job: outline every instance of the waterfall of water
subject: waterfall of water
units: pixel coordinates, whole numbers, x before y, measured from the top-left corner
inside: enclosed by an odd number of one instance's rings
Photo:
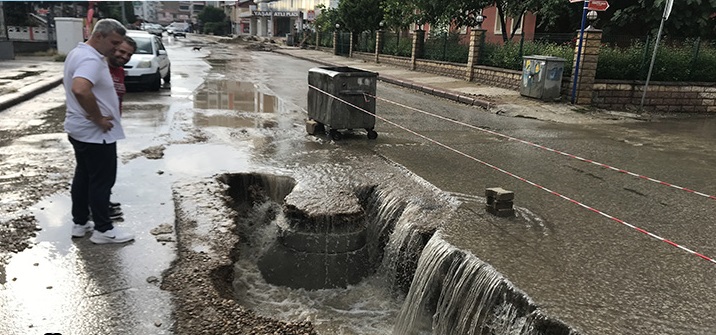
[[[394,329],[394,334],[403,335],[423,333],[428,334],[482,334],[486,332],[490,334],[524,334],[525,325],[536,308],[526,295],[520,292],[488,264],[474,256],[458,249],[444,241],[438,231],[430,240],[423,251],[409,292],[403,305]]]

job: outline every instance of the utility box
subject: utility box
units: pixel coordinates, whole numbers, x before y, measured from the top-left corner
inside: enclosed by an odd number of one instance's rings
[[[338,129],[357,129],[362,128],[366,130],[369,139],[377,139],[377,134],[374,130],[376,106],[375,98],[378,73],[347,67],[321,67],[309,69],[308,80],[309,88],[307,100],[308,110],[307,133],[312,134],[318,130],[328,128],[330,137],[335,140],[339,140],[342,136]]]
[[[0,60],[14,60],[15,58],[15,54],[13,41],[7,40],[0,40]]]
[[[561,85],[564,68],[565,59],[549,56],[532,55],[523,57],[523,66],[522,83],[520,91],[520,95],[548,101],[559,99],[561,94]]]
[[[57,53],[66,55],[81,42],[84,42],[83,33],[83,20],[80,18],[60,17],[56,17],[55,21],[57,41]]]

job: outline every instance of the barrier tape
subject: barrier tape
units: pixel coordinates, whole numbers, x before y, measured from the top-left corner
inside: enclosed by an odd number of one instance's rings
[[[510,140],[525,144],[568,157],[584,162],[592,164],[614,171],[652,182],[670,187],[714,200],[716,200],[716,196],[708,194],[666,182],[643,175],[595,161],[578,156],[521,139],[476,126],[465,123],[425,111],[393,101],[375,96],[368,95],[375,99],[380,100],[408,109],[427,115],[431,116],[457,124],[481,131]]]
[[[404,130],[421,138],[462,156],[475,161],[481,164],[540,189],[544,191],[582,207],[618,223],[633,229],[648,236],[677,248],[688,253],[710,262],[716,265],[716,260],[712,258],[652,233],[644,229],[631,224],[585,204],[554,191],[489,163],[479,159],[419,133],[384,118],[353,104],[319,88],[309,84],[309,89],[313,89],[356,109],[368,114],[396,127]]]

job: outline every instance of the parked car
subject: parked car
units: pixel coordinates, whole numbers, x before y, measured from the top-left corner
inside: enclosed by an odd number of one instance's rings
[[[190,31],[190,26],[188,23],[178,22],[173,22],[166,26],[166,30],[169,35],[173,35],[175,37],[181,36],[185,38],[186,38],[186,33]]]
[[[160,38],[145,31],[130,31],[126,34],[137,42],[137,49],[129,61],[124,67],[125,71],[125,84],[128,88],[137,87],[145,87],[153,91],[157,91],[161,88],[162,79],[165,84],[169,83],[171,79],[170,62],[167,52]]]
[[[163,33],[164,29],[161,25],[158,24],[148,23],[146,25],[145,23],[143,30],[151,34],[161,37]]]

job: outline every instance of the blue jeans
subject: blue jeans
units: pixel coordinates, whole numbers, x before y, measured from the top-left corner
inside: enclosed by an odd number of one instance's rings
[[[116,181],[117,161],[116,143],[104,144],[87,143],[78,141],[68,136],[70,142],[73,146],[76,160],[76,166],[71,188],[72,209],[73,223],[78,224],[86,224],[91,211],[96,230],[102,232],[113,229],[112,222],[109,217],[109,204],[111,190]]]

